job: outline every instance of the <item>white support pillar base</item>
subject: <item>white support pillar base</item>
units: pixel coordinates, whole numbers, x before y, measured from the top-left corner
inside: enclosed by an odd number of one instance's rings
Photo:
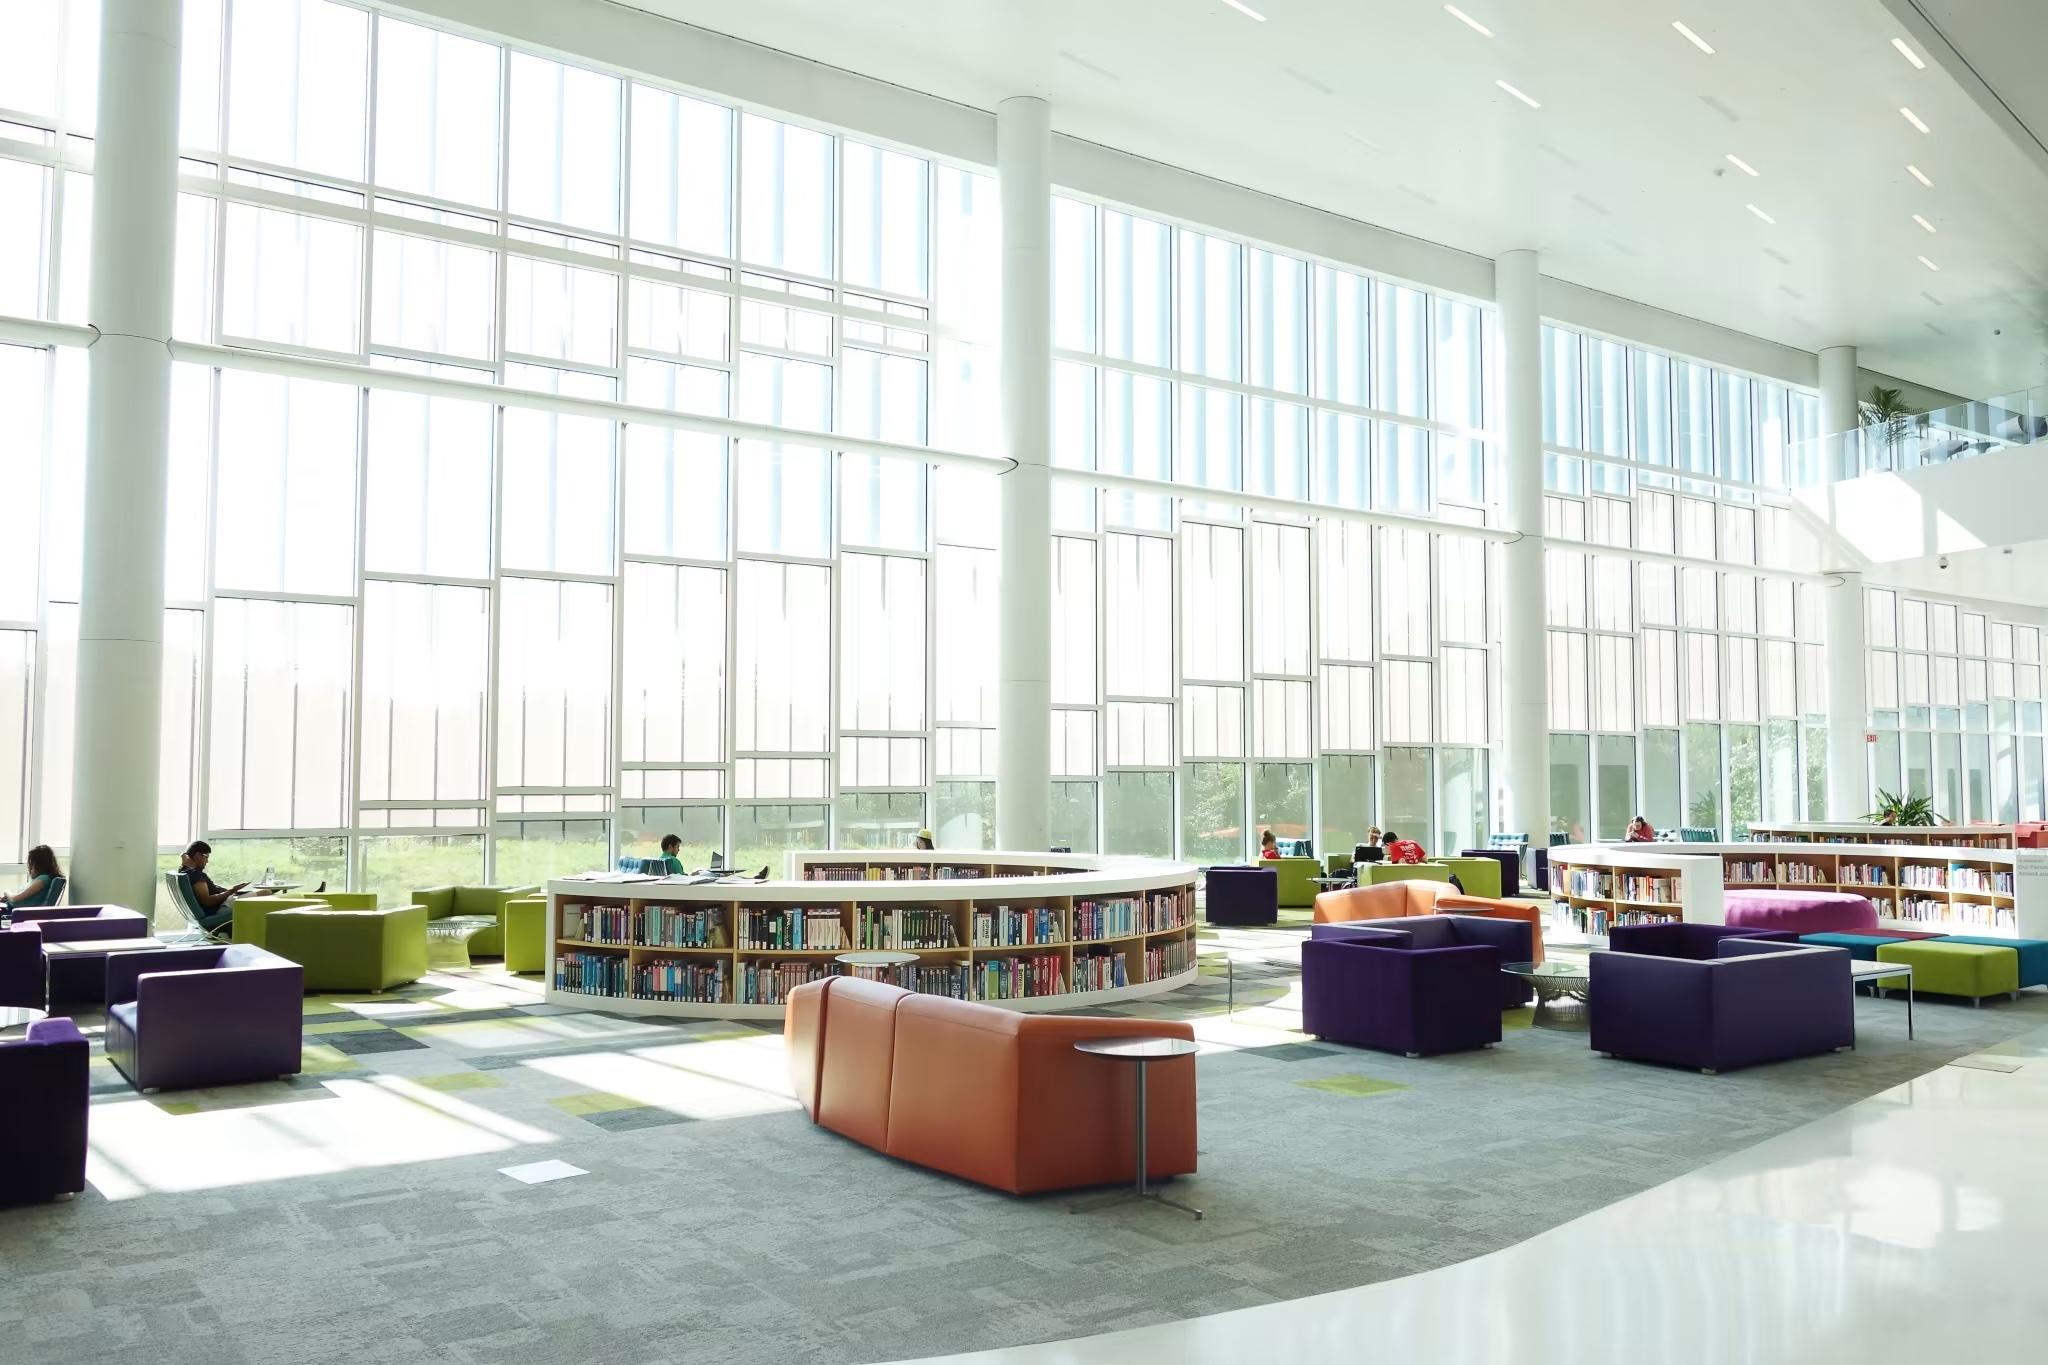
[[[1873,808],[1868,785],[1867,729],[1869,714],[1866,673],[1867,623],[1861,574],[1854,572],[1836,572],[1823,592],[1826,641],[1828,809],[1825,818],[1831,821],[1861,820]]]
[[[1050,476],[1051,342],[1050,109],[1043,99],[1020,97],[1003,100],[998,108],[997,165],[1003,227],[1001,365],[1003,450],[1016,465],[1001,477],[1000,594],[995,838],[997,847],[1022,851],[1050,847],[1050,780],[1051,509]]]
[[[1502,550],[1502,702],[1504,769],[1500,777],[1506,830],[1525,833],[1537,847],[1547,846],[1550,825],[1545,590],[1540,275],[1535,251],[1504,252],[1496,262],[1495,279],[1502,338],[1506,446],[1501,463],[1507,528],[1520,535]]]

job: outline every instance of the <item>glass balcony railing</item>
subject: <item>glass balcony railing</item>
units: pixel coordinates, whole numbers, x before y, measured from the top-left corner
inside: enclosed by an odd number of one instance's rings
[[[1798,442],[1793,448],[1792,467],[1833,471],[1834,477],[1847,478],[1874,472],[1900,471],[1979,455],[2016,446],[2048,444],[2048,384],[2017,393],[1958,404],[1926,413],[1900,417],[1883,424],[1868,424],[1855,431]]]

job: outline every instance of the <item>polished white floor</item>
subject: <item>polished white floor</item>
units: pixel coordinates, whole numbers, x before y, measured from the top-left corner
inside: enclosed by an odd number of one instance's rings
[[[1418,1365],[1491,1365],[1540,1361],[1590,1365],[1764,1365],[1770,1363],[1966,1362],[1975,1365],[2048,1357],[2048,1028],[1978,1055],[2020,1064],[2010,1073],[1951,1065],[1697,1171],[1489,1256],[1408,1278],[1256,1308],[1065,1342],[941,1358],[980,1365],[1104,1365],[1109,1362],[1187,1362],[1191,1365],[1414,1362]],[[1167,1212],[1141,1208],[1128,1217],[1165,1217]]]

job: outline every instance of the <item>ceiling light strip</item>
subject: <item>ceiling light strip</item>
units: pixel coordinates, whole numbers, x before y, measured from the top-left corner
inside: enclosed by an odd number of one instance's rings
[[[1683,22],[1674,20],[1672,24],[1673,28],[1703,53],[1707,55],[1715,55],[1716,49],[1697,33]]]
[[[1492,30],[1455,5],[1446,3],[1443,7],[1447,13],[1474,31],[1489,39],[1495,36]]]
[[[1922,185],[1930,189],[1934,187],[1930,178],[1914,164],[1908,164],[1907,169],[1908,173]]]
[[[1733,153],[1727,153],[1725,159],[1748,175],[1754,177],[1760,176],[1759,172],[1742,158]]]
[[[1930,234],[1937,233],[1937,228],[1929,220],[1919,213],[1913,213],[1912,220]]]
[[[1899,111],[1906,121],[1923,134],[1927,134],[1931,131],[1924,121],[1908,107],[1901,106]]]
[[[1937,264],[1924,255],[1919,255],[1916,258],[1921,264],[1931,271],[1939,273],[1940,268]]]
[[[1891,45],[1917,70],[1925,70],[1926,62],[1909,46],[1903,38],[1894,37],[1891,41]]]
[[[1252,19],[1264,23],[1268,17],[1239,0],[1222,0],[1225,4]]]
[[[1745,206],[1755,216],[1767,224],[1775,225],[1776,219],[1752,202]]]
[[[1533,109],[1540,109],[1542,106],[1540,102],[1503,79],[1497,79],[1495,83],[1497,87]]]

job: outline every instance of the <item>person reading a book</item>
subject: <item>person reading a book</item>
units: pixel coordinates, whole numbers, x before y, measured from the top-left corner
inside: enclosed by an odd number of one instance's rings
[[[1418,842],[1401,838],[1393,829],[1385,832],[1383,843],[1386,861],[1395,864],[1418,864],[1426,860],[1426,853]]]
[[[212,851],[206,841],[195,841],[181,856],[181,871],[188,881],[195,900],[200,908],[199,925],[209,933],[232,918],[234,899],[250,885],[244,882],[221,889],[205,871]]]
[[[1262,860],[1276,860],[1280,857],[1276,837],[1272,831],[1269,829],[1262,832],[1260,842],[1260,851],[1259,855]]]
[[[679,857],[682,841],[678,835],[671,834],[663,837],[660,843],[660,851],[668,875],[683,875],[686,871]]]
[[[1655,831],[1646,818],[1639,814],[1632,819],[1625,832],[1625,842],[1635,843],[1640,842],[1654,842],[1657,836]]]
[[[0,894],[0,904],[12,908],[28,908],[49,904],[54,901],[55,883],[62,875],[53,852],[48,845],[37,845],[29,850],[26,856],[26,869],[29,879],[21,888],[9,893]]]

